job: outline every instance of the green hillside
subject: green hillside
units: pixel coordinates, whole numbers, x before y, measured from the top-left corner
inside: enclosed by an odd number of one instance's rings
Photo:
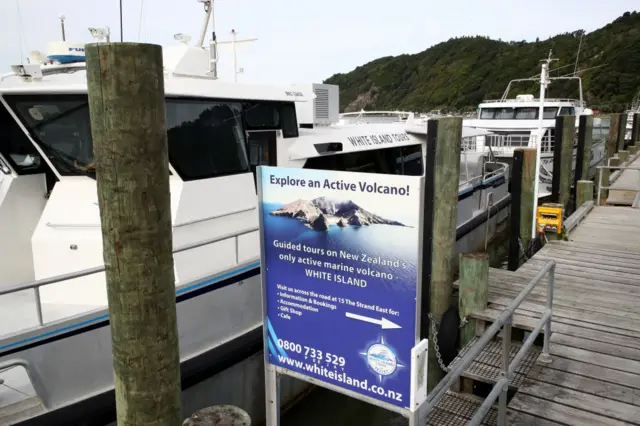
[[[511,79],[532,77],[540,73],[540,60],[547,57],[550,49],[559,61],[552,63],[551,69],[562,68],[552,72],[552,76],[572,75],[582,29],[571,33],[561,34],[547,40],[539,40],[535,42],[499,41],[480,36],[455,38],[436,45],[418,54],[379,58],[348,73],[332,75],[324,83],[340,85],[340,111],[398,109],[424,112],[434,109],[474,110],[481,100],[500,97]],[[578,70],[582,80],[585,99],[591,108],[617,112],[626,109],[640,88],[640,12],[628,12],[604,27],[584,35],[579,57]],[[559,82],[550,86],[548,96],[564,96],[577,97],[577,83]],[[520,93],[538,94],[540,86],[521,84],[509,93],[511,98]]]

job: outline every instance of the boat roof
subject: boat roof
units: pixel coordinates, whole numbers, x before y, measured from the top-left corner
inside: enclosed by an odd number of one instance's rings
[[[494,100],[484,100],[479,104],[479,108],[489,108],[512,107],[516,108],[521,107],[534,107],[539,108],[540,100],[535,98],[531,98],[524,100],[519,99]],[[580,101],[576,99],[549,98],[544,100],[544,105],[547,107],[553,107],[566,106],[581,107]]]
[[[264,85],[230,82],[213,78],[209,75],[207,67],[209,56],[208,49],[181,45],[163,48],[163,61],[165,73],[165,92],[166,96],[196,97],[225,99],[264,100],[296,102],[305,102],[315,99],[315,94],[297,86],[296,87]],[[39,65],[43,76],[38,79],[25,79],[12,72],[0,78],[0,95],[7,94],[83,94],[87,93],[86,71],[84,62],[80,63],[53,65]]]

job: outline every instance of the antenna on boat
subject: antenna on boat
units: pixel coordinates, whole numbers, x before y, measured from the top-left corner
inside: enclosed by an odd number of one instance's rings
[[[65,31],[65,27],[64,23],[65,19],[65,15],[60,13],[59,18],[61,26],[62,40],[62,41],[66,41]]]
[[[248,44],[258,40],[257,38],[240,40],[237,39],[237,33],[234,28],[231,30],[232,40],[230,41],[222,41],[218,42],[218,45],[226,46],[230,45],[232,50],[233,58],[234,80],[236,83],[237,81],[238,74],[243,73],[244,69],[243,68],[237,69],[237,44]]]
[[[541,161],[541,152],[543,141],[544,131],[543,127],[544,113],[544,102],[546,90],[551,80],[549,78],[549,67],[551,62],[559,60],[552,58],[552,50],[549,50],[548,58],[542,60],[540,79],[540,100],[538,123],[538,140],[537,142],[534,187],[533,196],[533,217],[530,219],[533,221],[532,230],[532,238],[535,239],[537,232],[537,228],[536,224],[540,173]]]
[[[577,53],[576,58],[573,75],[575,76],[576,72],[577,73],[579,57],[580,52],[581,48],[582,40],[584,35],[584,31],[581,31],[581,35]]]
[[[198,2],[203,3],[205,11],[205,17],[202,28],[198,47],[202,47],[209,22],[211,19],[212,29],[212,39],[210,42],[210,64],[209,69],[214,79],[218,79],[217,70],[218,57],[215,27],[214,5],[213,4],[214,0],[198,0]]]

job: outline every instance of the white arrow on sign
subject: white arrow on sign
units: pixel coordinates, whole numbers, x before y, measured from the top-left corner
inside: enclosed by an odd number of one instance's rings
[[[352,313],[346,312],[346,317],[366,322],[374,324],[381,325],[382,329],[397,329],[402,327],[388,320],[383,317],[380,320],[378,319],[368,317]]]

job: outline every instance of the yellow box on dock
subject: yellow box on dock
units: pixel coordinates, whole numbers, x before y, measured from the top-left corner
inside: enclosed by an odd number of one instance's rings
[[[537,214],[537,221],[538,231],[542,232],[558,234],[562,232],[563,214],[563,208],[561,204],[554,204],[548,203],[538,207]]]

